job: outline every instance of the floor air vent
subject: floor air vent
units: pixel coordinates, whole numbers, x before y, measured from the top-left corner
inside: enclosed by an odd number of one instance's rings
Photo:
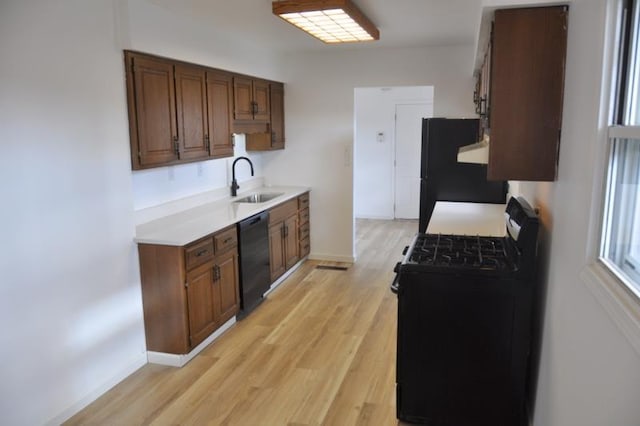
[[[348,270],[348,267],[343,266],[339,266],[321,265],[317,265],[316,268],[317,269],[329,270],[346,271]]]

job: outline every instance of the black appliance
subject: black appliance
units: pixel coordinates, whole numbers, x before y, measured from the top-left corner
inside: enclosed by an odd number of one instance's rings
[[[526,426],[526,394],[531,346],[532,312],[535,262],[537,246],[538,220],[535,213],[523,198],[510,198],[505,213],[507,233],[506,237],[491,237],[418,233],[407,248],[402,262],[396,265],[396,276],[391,288],[398,296],[396,391],[398,420],[437,426]]]
[[[462,119],[431,118],[423,119],[420,200],[419,232],[425,232],[434,208],[436,201],[449,201],[505,204],[507,189],[507,181],[487,181],[487,164],[461,163],[457,161],[458,149],[463,146],[469,145],[478,141],[479,119]]]
[[[270,287],[270,270],[268,224],[269,214],[265,211],[248,218],[238,223],[240,276],[241,310],[237,317],[241,319],[254,309],[263,299],[263,295]]]

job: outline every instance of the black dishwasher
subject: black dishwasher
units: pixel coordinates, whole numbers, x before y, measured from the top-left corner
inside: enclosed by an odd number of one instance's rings
[[[263,295],[270,287],[270,267],[268,229],[269,214],[265,211],[250,217],[238,223],[240,271],[241,310],[237,317],[241,319],[254,309],[263,299]]]

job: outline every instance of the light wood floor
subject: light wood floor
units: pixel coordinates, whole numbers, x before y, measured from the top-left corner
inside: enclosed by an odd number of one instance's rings
[[[184,367],[176,368],[147,364],[68,421],[68,425],[101,424],[126,425],[146,424],[243,425],[398,425],[395,415],[395,356],[397,299],[389,290],[395,263],[401,259],[401,251],[417,230],[417,221],[357,220],[357,262],[344,271],[315,269],[319,262],[308,261],[274,291],[257,310],[234,326]]]

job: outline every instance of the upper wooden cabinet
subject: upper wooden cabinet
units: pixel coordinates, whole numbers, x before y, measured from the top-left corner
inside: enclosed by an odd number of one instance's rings
[[[483,139],[484,137],[489,135],[490,115],[490,105],[491,101],[490,96],[491,72],[491,67],[492,63],[491,59],[492,47],[492,43],[490,39],[488,47],[483,60],[482,65],[476,74],[476,86],[474,92],[474,101],[476,108],[476,112],[479,116],[479,139]]]
[[[251,133],[246,135],[246,149],[249,151],[259,151],[284,149],[285,145],[284,124],[284,85],[281,83],[270,83],[268,87],[269,91],[270,107],[270,117],[268,127],[266,131],[257,133]]]
[[[284,149],[285,142],[284,125],[284,85],[281,83],[273,83],[270,85],[271,107],[271,117],[270,121],[271,125],[271,132],[272,140],[271,149]]]
[[[125,50],[125,57],[132,165],[134,170],[233,156],[233,133],[245,133],[249,136],[257,135],[248,142],[248,148],[259,141],[255,149],[284,149],[284,93],[283,84],[231,73],[202,66]]]
[[[206,74],[207,82],[207,91],[210,147],[211,150],[210,155],[214,158],[228,157],[233,156],[233,141],[231,127],[231,110],[233,94],[232,79],[231,74],[225,72],[214,70],[208,70]]]
[[[568,7],[564,6],[497,10],[495,14],[490,59],[490,133],[488,176],[489,180],[512,180],[551,181],[556,179],[561,126],[566,48]]]
[[[253,120],[265,122],[269,120],[270,116],[269,84],[265,81],[236,76],[233,80],[234,82],[234,120]]]
[[[132,163],[132,169],[142,169],[216,158],[233,156],[233,147],[231,127],[232,120],[231,113],[233,98],[232,75],[222,71],[134,52],[125,51]]]
[[[179,157],[174,77],[174,66],[166,61],[125,53],[127,68],[127,88],[130,130],[132,163],[134,169],[153,167],[177,161]]]
[[[206,73],[204,69],[195,66],[175,65],[175,80],[176,104],[179,141],[178,150],[180,159],[187,160],[205,158],[209,156],[209,142],[207,112],[207,98]]]

